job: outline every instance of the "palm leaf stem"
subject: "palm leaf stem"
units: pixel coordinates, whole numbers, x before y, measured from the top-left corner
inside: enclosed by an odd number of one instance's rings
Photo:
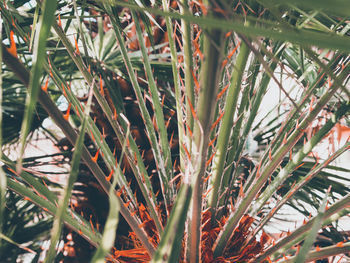
[[[287,4],[294,7],[298,6],[298,7],[302,6],[314,10],[319,10],[318,12],[322,11],[327,13],[328,12],[339,15],[347,17],[349,15],[350,9],[346,2],[345,2],[341,0],[335,0],[331,6],[328,4],[330,3],[325,0],[321,0],[319,1],[315,0],[307,1],[307,2],[300,0],[294,0]],[[281,3],[279,1],[273,0],[266,1],[267,2],[278,7]]]
[[[275,18],[283,25],[287,28],[291,30],[295,30],[295,27],[294,27],[281,18],[282,16],[276,7],[276,6],[271,5],[271,2],[267,1],[263,2],[263,4],[260,0],[259,2],[269,8],[271,13],[274,14]],[[320,61],[319,57],[315,54],[310,47],[306,46],[303,47],[304,50],[312,59],[317,64],[333,79],[335,79],[336,78],[332,71]],[[341,84],[340,83],[340,87],[343,92],[350,98],[350,91],[347,89]],[[343,36],[343,35],[347,32],[342,30],[339,35]],[[328,50],[324,50],[323,53],[325,55]],[[327,26],[326,29],[328,29]]]
[[[198,101],[196,114],[198,118],[194,125],[194,141],[200,162],[198,166],[199,175],[193,176],[194,187],[193,191],[192,210],[192,215],[189,224],[189,231],[191,234],[189,237],[188,248],[191,253],[189,253],[189,263],[200,262],[200,249],[202,202],[203,188],[203,180],[206,169],[207,151],[211,132],[211,128],[216,106],[216,99],[222,67],[221,67],[223,44],[224,44],[222,31],[218,30],[209,30],[204,34],[203,41],[203,50],[204,60],[201,67],[200,76]],[[205,1],[204,5],[209,6],[209,2]]]
[[[136,200],[122,172],[120,167],[116,166],[115,159],[109,147],[104,138],[92,119],[88,118],[87,122],[88,130],[92,133],[94,138],[101,138],[101,140],[93,140],[99,150],[103,153],[102,157],[107,165],[110,171],[115,171],[119,176],[114,177],[116,181],[117,179],[119,187],[124,187],[135,208],[136,208]],[[47,72],[52,74],[53,80],[56,85],[62,92],[66,97],[70,103],[74,106],[74,110],[81,120],[82,121],[83,112],[82,107],[80,103],[69,87],[67,83],[63,80],[59,74],[59,72],[55,69],[54,64],[50,61],[50,67],[47,63],[43,63],[45,68]],[[107,103],[104,98],[100,95],[99,91],[95,84],[95,80],[93,79],[90,85],[93,87],[95,97],[98,101],[107,114],[110,113],[109,118],[112,119],[112,114],[110,109]],[[72,47],[67,44],[67,48],[68,52],[73,53]],[[65,39],[61,42],[66,43],[67,39]],[[116,126],[114,121],[111,127]]]
[[[274,73],[270,68],[268,64],[264,59],[263,55],[253,46],[251,42],[246,36],[242,35],[240,35],[242,39],[258,59],[263,67],[267,75],[268,74],[272,78],[277,85],[280,90],[281,90],[291,103],[297,110],[299,110],[298,106],[290,96],[288,92],[284,89],[283,85],[279,82]],[[265,49],[264,48],[261,44],[261,49]],[[272,58],[275,58],[275,55],[274,57],[272,53]]]
[[[264,73],[257,89],[256,94],[252,99],[251,106],[248,118],[243,128],[241,136],[238,147],[236,151],[230,150],[229,156],[234,155],[233,161],[238,162],[242,154],[242,151],[245,144],[248,136],[252,128],[253,123],[256,117],[265,93],[267,89],[271,79],[270,75]],[[244,186],[244,193],[251,184],[255,177],[250,176]],[[278,59],[280,57],[284,49],[284,48],[278,45],[274,47],[280,51],[275,55]],[[277,61],[272,61],[269,66],[272,71],[276,70],[277,65]],[[232,174],[233,167],[224,172]],[[233,171],[235,173],[233,177],[236,177],[237,170]]]
[[[183,44],[184,69],[185,84],[185,88],[186,96],[195,109],[195,101],[194,82],[192,74],[193,70],[193,62],[192,43],[192,39],[191,26],[189,22],[181,18],[181,24]],[[189,127],[191,131],[193,131],[194,121],[193,117],[189,103],[186,103],[186,122]],[[190,12],[187,0],[181,0],[180,9],[181,14],[189,14]],[[192,138],[188,137],[189,145],[188,149],[192,150]]]
[[[172,179],[173,175],[172,161],[166,126],[165,127],[164,116],[160,101],[160,98],[155,81],[153,75],[149,59],[148,52],[147,52],[142,32],[141,27],[136,14],[134,11],[131,11],[134,18],[134,22],[136,27],[136,31],[141,49],[146,76],[148,80],[148,83],[155,112],[155,115],[159,133],[159,137],[161,146],[161,151],[164,155],[165,169],[168,179],[167,177],[168,182]],[[167,199],[172,199],[174,196],[174,187],[169,187],[169,193],[164,193],[167,195]]]
[[[78,9],[77,2],[76,0],[73,0],[73,4],[75,17],[77,21],[79,30],[80,32],[81,39],[83,46],[84,53],[86,56],[86,58],[89,58],[89,56],[87,56],[88,52],[87,46],[85,38],[85,36],[82,25],[81,18],[78,13]],[[82,12],[83,14],[83,9]],[[77,40],[78,42],[78,39]]]
[[[245,43],[241,43],[238,55],[232,73],[229,87],[227,93],[224,109],[224,115],[219,129],[216,148],[216,153],[213,160],[211,182],[213,188],[210,194],[209,201],[209,206],[212,211],[212,216],[215,217],[215,211],[217,207],[218,199],[222,191],[221,187],[226,187],[228,184],[229,176],[222,176],[224,169],[229,143],[230,136],[237,106],[238,98],[240,93],[242,80],[247,61],[250,53],[250,50]],[[238,120],[242,118],[239,115]],[[232,139],[237,140],[238,138],[234,138]]]
[[[272,156],[277,150],[279,146],[283,140],[284,136],[290,132],[298,118],[300,118],[299,110],[297,108],[293,108],[289,113],[282,125],[277,134],[273,140],[270,144],[270,147],[267,148],[261,159],[261,165],[265,164],[268,160],[270,152]],[[315,92],[319,86],[320,80],[325,73],[326,72],[322,70],[318,75],[318,76],[310,86],[308,89],[306,89],[301,98],[297,104],[299,109],[305,108],[306,103],[309,102],[311,97]],[[337,80],[336,84],[340,85],[342,81],[344,81],[346,74],[343,74],[343,77],[338,79]],[[337,60],[336,55],[329,64],[334,64]],[[251,182],[250,180],[250,184],[246,184],[245,189],[250,186]]]
[[[277,134],[273,140],[270,144],[270,147],[268,147],[262,157],[259,165],[263,166],[267,162],[269,158],[270,152],[272,156],[277,150],[283,139],[290,131],[298,118],[300,118],[299,112],[297,108],[293,108],[289,113],[282,125]],[[297,104],[299,109],[303,108],[310,99],[310,98],[319,86],[319,82],[322,77],[326,72],[322,70],[318,75],[318,76],[310,86],[303,94],[300,100]],[[346,68],[346,72],[343,72],[342,75],[335,79],[333,85],[341,85],[343,81],[344,81],[346,77],[348,72],[350,72],[348,68]],[[245,192],[253,181],[255,177],[251,176],[248,181],[245,185]],[[336,55],[329,64],[336,65],[338,59]]]
[[[108,254],[115,243],[116,231],[118,225],[119,217],[120,204],[114,193],[114,190],[118,181],[114,180],[109,191],[109,210],[104,229],[100,244],[97,249],[94,256],[91,261],[93,263],[105,263],[105,258]],[[124,154],[126,147],[126,139],[124,142],[122,149],[122,155]],[[129,134],[129,129],[126,136],[126,138]],[[121,163],[122,158],[121,156],[120,161]]]
[[[270,147],[266,150],[261,159],[261,166],[268,161],[270,153],[271,153],[272,157],[278,149],[278,147],[281,143],[283,139],[290,131],[298,118],[300,118],[297,108],[293,108],[290,112],[286,118],[286,120],[281,127],[277,135],[270,144]],[[304,93],[300,100],[297,104],[299,109],[303,108],[310,99],[310,98],[316,90],[319,85],[319,81],[326,72],[322,70],[316,79]],[[349,66],[344,68],[344,70],[339,76],[334,79],[333,86],[340,87],[347,76],[350,72]],[[336,65],[338,60],[338,56],[336,56],[328,63],[331,65]],[[252,181],[251,179],[250,182],[245,186],[245,190],[251,185]]]
[[[255,92],[254,90],[258,75],[260,64],[256,57],[251,64],[249,83],[250,88],[245,87],[243,92],[240,105],[237,113],[238,119],[235,124],[231,135],[229,144],[232,145],[228,150],[225,170],[224,171],[224,177],[229,178],[229,184],[226,193],[225,198],[220,199],[219,205],[224,205],[222,206],[228,207],[228,199],[230,195],[230,192],[233,188],[240,171],[239,163],[240,159],[243,154],[242,150],[248,135],[248,131],[246,134],[246,126],[242,127],[243,121],[253,119],[257,116],[253,113],[253,118],[251,118],[252,114],[250,114],[249,110],[255,107],[258,108],[260,104],[262,99],[256,100],[255,96],[259,96],[262,98],[259,91],[264,88],[260,85],[259,90]],[[254,101],[259,104],[257,105],[254,104]]]
[[[189,142],[188,144],[185,140],[184,118],[182,108],[182,99],[180,83],[180,77],[178,69],[178,58],[176,48],[175,41],[173,37],[175,32],[174,32],[172,24],[171,17],[165,17],[167,32],[169,43],[171,57],[172,73],[173,77],[175,94],[176,106],[176,110],[178,126],[179,145],[180,157],[180,167],[183,172],[186,167],[188,161],[187,159],[185,150],[183,146],[187,143],[187,146],[191,145],[192,137],[191,139],[189,135],[185,137]],[[169,11],[169,2],[166,0],[162,0],[162,6],[164,10]],[[191,134],[188,130],[187,135]],[[188,147],[190,151],[193,149]],[[183,56],[186,56],[185,52]]]
[[[27,136],[33,119],[33,115],[35,108],[36,103],[40,88],[39,84],[43,69],[42,63],[46,55],[46,49],[47,39],[49,35],[51,26],[54,18],[54,13],[56,9],[57,1],[53,0],[55,1],[50,1],[50,5],[47,1],[43,1],[42,6],[42,14],[39,19],[39,23],[36,29],[36,34],[34,42],[33,59],[32,64],[33,62],[31,77],[29,81],[28,92],[25,105],[25,110],[21,130],[21,143],[19,155],[20,157],[17,163],[17,171],[21,170],[23,156],[26,145]]]
[[[239,145],[239,142],[244,138],[241,138],[241,129],[242,125],[245,115],[245,109],[249,103],[249,93],[250,91],[248,87],[245,87],[243,91],[241,100],[240,105],[238,109],[237,116],[237,120],[233,128],[232,135],[231,133],[229,144],[230,142],[231,148],[227,151],[227,155],[226,166],[223,172],[223,180],[222,184],[223,188],[222,191],[227,191],[226,197],[228,196],[230,191],[233,187],[230,182],[235,182],[237,178],[238,174],[238,161],[233,159]],[[219,201],[219,206],[225,205],[227,199],[222,197]],[[234,174],[230,173],[230,172],[234,167]],[[228,167],[227,164],[229,164],[232,163],[232,167]]]
[[[304,51],[309,55],[311,59],[315,62],[328,74],[331,79],[336,80],[336,76],[334,74],[320,59],[310,48],[305,48]],[[348,99],[350,99],[350,92],[348,88],[346,87],[341,83],[337,83],[337,85],[339,85],[342,91],[347,95]]]

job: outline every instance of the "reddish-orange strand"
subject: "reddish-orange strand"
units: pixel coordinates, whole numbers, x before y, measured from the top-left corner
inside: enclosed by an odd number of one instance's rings
[[[226,91],[228,89],[229,85],[226,85],[224,88],[224,90],[223,88],[217,96],[217,100],[219,100]]]
[[[226,66],[226,65],[228,61],[235,53],[240,45],[240,41],[237,46],[236,44],[236,47],[230,52],[228,56],[222,63],[222,67]]]
[[[208,146],[208,147],[212,146],[215,141],[217,138],[217,136],[215,136],[210,142]]]
[[[186,121],[185,124],[189,133],[189,134],[191,138],[193,134],[192,131]]]
[[[15,57],[17,57],[17,53],[16,44],[14,40],[14,33],[12,30],[10,33],[10,48],[7,48],[8,52]]]
[[[106,179],[108,182],[110,181],[114,172],[114,170],[112,169],[109,175]]]
[[[287,142],[287,133],[286,133],[283,139],[283,142],[281,143],[286,144]]]
[[[91,140],[92,138],[93,142],[96,142],[95,138],[93,134],[92,130],[90,130],[91,136]]]
[[[60,16],[60,14],[58,14],[58,26],[62,28],[62,24]]]
[[[117,112],[115,108],[114,109],[113,120],[116,120],[117,118]]]
[[[200,88],[199,82],[198,81],[192,69],[191,68],[191,72],[195,85],[197,93],[198,92]]]
[[[212,130],[217,126],[224,114],[224,112],[222,112],[216,121],[212,124],[211,129]]]
[[[44,86],[42,86],[42,90],[45,92],[47,92],[48,87],[48,83],[49,79],[47,77],[47,79]]]
[[[343,247],[344,241],[341,241],[337,243],[336,246],[337,247]]]
[[[98,149],[97,152],[96,152],[94,157],[92,157],[92,161],[96,163],[98,159],[100,149]]]
[[[69,117],[70,116],[71,104],[72,103],[69,103],[66,113],[65,115],[64,113],[64,118],[67,122]]]
[[[189,98],[188,101],[192,114],[194,119],[197,120],[198,120],[197,116],[194,109],[192,104]]]
[[[102,80],[101,75],[100,76],[100,92],[103,97],[105,95],[104,92]]]
[[[191,156],[190,156],[189,152],[186,147],[184,143],[183,146],[183,147],[185,151],[187,156],[188,156],[189,160],[191,160]]]
[[[297,166],[295,170],[296,170],[304,165],[306,163],[302,163],[298,166]]]
[[[217,152],[214,152],[209,159],[208,161],[207,159],[206,166],[206,167],[210,164],[212,160],[216,153]]]
[[[90,222],[91,228],[93,233],[95,234],[94,226],[93,225],[92,220],[92,216],[90,216]]]
[[[75,46],[76,48],[76,54],[79,55],[80,55],[80,53],[77,41],[74,35]]]
[[[259,177],[260,176],[261,162],[260,162],[258,167],[256,177]]]

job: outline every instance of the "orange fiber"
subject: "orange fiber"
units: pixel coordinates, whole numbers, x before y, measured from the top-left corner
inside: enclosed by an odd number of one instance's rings
[[[60,13],[58,16],[58,26],[62,28],[62,24],[60,16]]]
[[[108,182],[110,181],[114,172],[114,170],[112,169],[109,175],[106,179]]]
[[[77,41],[75,37],[74,38],[76,50],[77,55],[80,55],[80,53]]]
[[[103,97],[105,95],[104,92],[102,80],[101,75],[100,76],[100,92]]]
[[[47,92],[48,84],[49,79],[47,78],[46,82],[44,86],[42,86],[42,90],[45,92]]]
[[[14,33],[12,30],[10,33],[10,48],[7,49],[9,53],[15,57],[17,57],[17,53],[16,44],[14,40]]]
[[[65,115],[64,113],[64,119],[67,120],[68,120],[69,116],[70,116],[71,104],[72,103],[69,103],[66,113]]]
[[[92,157],[92,161],[96,163],[98,159],[100,149],[98,149],[94,157]]]

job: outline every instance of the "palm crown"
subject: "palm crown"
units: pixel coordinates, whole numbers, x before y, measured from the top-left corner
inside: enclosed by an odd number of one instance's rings
[[[349,149],[349,142],[340,143],[348,124],[349,99],[348,76],[350,71],[348,52],[348,8],[345,1],[337,0],[332,6],[322,1],[293,1],[282,4],[276,1],[106,1],[21,1],[1,3],[2,29],[2,140],[3,144],[1,181],[2,233],[20,255],[26,239],[18,239],[17,234],[9,230],[12,224],[20,224],[6,214],[5,205],[34,204],[35,212],[26,212],[33,223],[39,216],[46,220],[35,228],[51,229],[49,248],[39,251],[40,235],[32,239],[30,253],[45,255],[45,263],[64,257],[66,261],[165,262],[306,262],[348,253],[350,248],[347,238],[334,223],[348,212],[350,198],[345,181],[348,170],[329,164]],[[35,172],[34,166],[41,164],[40,158],[24,158],[25,149],[33,131],[39,128],[61,149],[56,165],[70,162],[69,180],[61,187]],[[279,214],[280,208],[291,207],[305,216],[304,224],[276,237],[265,229]],[[267,107],[266,97],[273,85],[279,94],[279,102],[263,116],[258,112]],[[327,138],[337,145],[324,159],[319,157],[315,147]],[[19,154],[15,162],[8,158],[5,149],[18,142]],[[65,135],[60,137],[56,129],[50,130],[42,122],[48,116]],[[60,240],[65,242],[64,249],[56,249]],[[44,210],[45,216],[37,215],[37,208]],[[88,247],[96,247],[96,252],[88,253]],[[62,235],[62,221],[67,226]],[[292,85],[284,85],[290,78]],[[17,194],[25,198],[19,201]]]

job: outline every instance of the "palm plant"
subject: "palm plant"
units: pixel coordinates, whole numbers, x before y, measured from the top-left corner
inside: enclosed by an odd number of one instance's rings
[[[277,1],[135,1],[28,1],[0,2],[2,20],[2,93],[4,98],[18,83],[11,74],[21,81],[21,88],[28,87],[20,135],[18,159],[14,162],[2,154],[3,170],[1,174],[1,208],[12,194],[5,195],[6,187],[53,216],[49,248],[44,253],[46,263],[65,256],[67,260],[101,262],[241,262],[307,262],[349,253],[350,244],[335,223],[349,212],[350,197],[346,182],[348,170],[329,164],[349,149],[349,142],[341,145],[324,159],[318,157],[315,147],[326,138],[340,138],[348,124],[349,100],[348,77],[350,72],[348,38],[348,8],[345,1],[338,0],[331,6],[323,1],[291,1],[282,4]],[[58,145],[71,161],[71,171],[63,190],[57,192],[57,187],[47,186],[31,170],[25,169],[29,164],[23,158],[30,131],[36,128],[37,112],[45,112],[65,135]],[[280,208],[290,206],[306,216],[303,224],[276,238],[265,230],[279,214]],[[258,117],[258,111],[267,106],[264,98],[273,82],[280,95],[280,102],[266,116]],[[60,240],[66,241],[64,252],[56,252]],[[80,247],[89,245],[98,249],[93,254]],[[328,244],[320,242],[320,235],[330,237]],[[289,78],[293,80],[291,88],[282,83]],[[67,107],[62,112],[58,106],[59,102]],[[8,127],[3,116],[3,132]],[[67,226],[62,236],[62,222]],[[255,142],[259,152],[250,146]],[[73,239],[75,248],[68,247]],[[2,211],[0,218],[6,222]]]

